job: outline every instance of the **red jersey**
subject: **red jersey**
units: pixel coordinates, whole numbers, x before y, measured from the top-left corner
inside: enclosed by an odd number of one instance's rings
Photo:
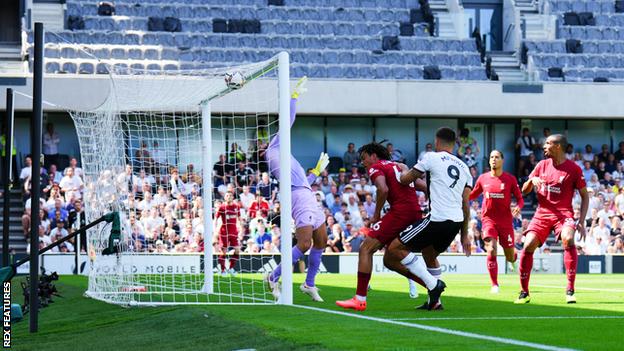
[[[421,212],[419,202],[416,191],[412,185],[405,186],[400,183],[401,170],[398,164],[394,162],[385,160],[381,160],[381,161],[371,166],[368,171],[370,179],[374,183],[376,178],[382,175],[384,176],[389,190],[387,200],[390,205],[391,210],[400,211],[412,211]]]
[[[497,223],[506,224],[511,223],[512,219],[511,206],[511,198],[512,192],[516,199],[520,208],[524,207],[524,201],[516,179],[509,173],[503,172],[500,177],[494,176],[489,172],[483,174],[478,178],[474,188],[470,195],[470,199],[473,200],[483,193],[484,197],[482,208],[482,218],[491,220]]]
[[[237,204],[234,203],[230,204],[222,204],[219,208],[217,212],[217,217],[220,217],[222,221],[221,232],[226,231],[222,234],[234,234],[238,233],[237,224],[237,220],[240,215],[240,208]]]
[[[249,210],[249,218],[253,219],[254,218],[256,217],[258,211],[259,211],[262,217],[266,218],[270,209],[269,204],[266,200],[263,199],[259,204],[257,200],[251,203]]]
[[[536,189],[539,204],[536,215],[544,213],[551,214],[563,214],[571,217],[573,214],[572,201],[574,196],[575,190],[580,190],[586,187],[581,168],[574,162],[570,160],[565,160],[561,165],[555,166],[552,159],[547,159],[539,162],[529,177],[538,177],[542,180],[543,184],[539,189]]]

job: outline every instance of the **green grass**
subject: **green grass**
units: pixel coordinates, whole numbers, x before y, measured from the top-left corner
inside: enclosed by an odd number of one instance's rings
[[[17,350],[230,350],[252,348],[260,350],[370,350],[425,350],[523,350],[527,348],[378,322],[285,306],[220,306],[216,305],[124,308],[82,297],[87,281],[85,277],[62,276],[57,285],[64,298],[57,298],[55,303],[40,312],[39,333],[29,335],[27,319],[13,326],[13,348]],[[406,280],[394,275],[377,275],[372,279],[367,312],[356,314],[444,328],[568,348],[591,350],[622,350],[624,318],[624,275],[578,275],[577,280],[577,305],[566,305],[564,301],[565,275],[532,275],[532,302],[526,306],[512,304],[519,289],[517,275],[501,276],[501,294],[489,294],[489,279],[484,275],[445,275],[448,289],[443,296],[445,310],[433,312],[413,310],[427,297],[422,288],[418,300],[408,298]],[[317,278],[325,303],[314,303],[295,289],[295,304],[340,311],[333,302],[354,295],[356,276],[324,274]],[[571,319],[566,317],[589,317],[593,316],[616,316],[612,319]],[[295,282],[300,283],[305,276],[295,273]],[[490,317],[504,317],[512,319],[483,320]],[[14,302],[23,300],[18,294],[14,294]],[[16,278],[13,285],[15,291],[20,280]]]

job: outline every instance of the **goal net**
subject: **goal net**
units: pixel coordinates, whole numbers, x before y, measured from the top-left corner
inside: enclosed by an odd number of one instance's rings
[[[282,53],[270,60],[242,66],[185,70],[154,70],[116,65],[109,65],[110,80],[108,96],[102,105],[90,111],[72,111],[80,145],[85,187],[83,195],[88,222],[112,210],[120,212],[122,232],[119,239],[109,237],[110,231],[103,227],[88,232],[89,270],[88,296],[116,304],[139,305],[218,303],[271,304],[277,302],[262,278],[282,261],[288,267],[291,263],[289,86],[288,54]],[[270,140],[280,135],[280,170],[269,169],[264,153]],[[283,287],[280,303],[292,303],[291,270],[285,269],[282,277]]]

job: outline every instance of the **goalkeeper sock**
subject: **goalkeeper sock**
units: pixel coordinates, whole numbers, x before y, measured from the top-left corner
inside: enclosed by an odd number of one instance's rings
[[[498,267],[497,263],[496,256],[492,256],[488,255],[487,258],[487,267],[490,277],[492,286],[498,286],[497,278],[498,272]]]
[[[567,284],[567,290],[574,290],[576,274],[578,259],[578,254],[576,246],[569,247],[567,245],[564,250],[564,263],[566,271],[568,283]]]
[[[292,263],[294,264],[299,261],[304,254],[301,251],[296,245],[292,249]],[[282,268],[282,264],[280,264],[271,274],[269,278],[272,282],[277,282],[279,279],[281,275]]]
[[[231,256],[229,261],[230,263],[230,269],[234,269],[239,258],[239,254],[236,254],[236,253]]]
[[[428,290],[431,290],[435,288],[437,284],[437,279],[430,274],[422,261],[413,253],[409,253],[401,262],[409,271],[423,280]]]
[[[323,249],[318,249],[313,247],[310,251],[308,258],[308,269],[306,277],[305,284],[309,287],[315,287],[315,277],[319,270]]]

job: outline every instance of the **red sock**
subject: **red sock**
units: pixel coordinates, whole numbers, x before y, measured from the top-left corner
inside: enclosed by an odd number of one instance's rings
[[[514,251],[514,255],[513,262],[516,262],[518,257],[517,251]]]
[[[497,278],[498,272],[498,268],[496,256],[492,256],[488,255],[487,258],[487,269],[488,269],[492,285],[493,286],[498,286]]]
[[[367,296],[367,294],[369,282],[371,278],[371,273],[366,273],[360,272],[358,271],[357,287],[356,294],[363,297]]]
[[[237,254],[233,254],[230,258],[229,263],[230,261],[230,269],[234,269],[237,262],[239,258],[239,255]]]
[[[576,246],[568,247],[566,246],[564,250],[564,263],[566,270],[568,282],[567,286],[567,290],[574,290],[575,280],[577,268],[578,259],[578,255]]]
[[[529,281],[531,272],[533,265],[533,252],[528,252],[524,249],[520,258],[520,269],[519,267],[520,275],[520,279],[522,291],[529,293]]]
[[[225,271],[226,268],[225,263],[225,255],[219,255],[218,257],[218,261],[222,271]]]

